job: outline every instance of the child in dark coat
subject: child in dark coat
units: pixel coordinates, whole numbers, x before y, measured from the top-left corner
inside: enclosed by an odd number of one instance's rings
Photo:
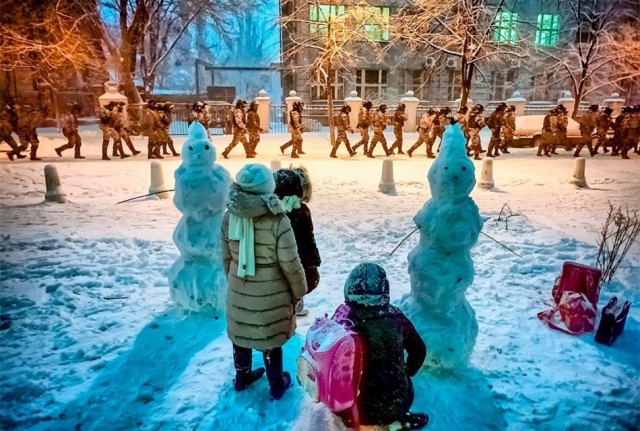
[[[357,406],[359,424],[355,424],[354,418],[349,413],[339,414],[346,426],[352,427],[359,425],[389,425],[396,422],[404,430],[424,428],[430,418],[426,413],[409,413],[414,397],[414,392],[411,377],[418,372],[426,357],[426,346],[410,321],[399,308],[389,304],[389,283],[384,269],[374,263],[362,263],[352,270],[344,286],[345,302],[351,309],[349,318],[354,324],[354,330],[361,336],[364,346],[364,361],[363,373],[356,402]],[[407,355],[405,362],[405,350]]]
[[[281,201],[289,219],[295,236],[299,256],[305,271],[307,283],[307,294],[311,292],[318,286],[320,278],[318,270],[321,260],[315,241],[313,224],[310,210],[306,204],[311,199],[311,183],[307,172],[303,167],[294,169],[281,169],[274,173],[276,185],[275,193]],[[304,307],[302,298],[296,306],[296,312],[298,316],[303,316],[309,313]]]

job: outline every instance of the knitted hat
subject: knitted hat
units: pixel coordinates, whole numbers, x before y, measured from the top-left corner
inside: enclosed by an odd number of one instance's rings
[[[385,305],[389,303],[389,283],[385,272],[383,268],[376,264],[370,263],[363,263],[354,268],[349,275],[345,283],[344,289],[345,301],[347,305],[357,305],[367,307]]]
[[[272,172],[265,166],[260,164],[247,164],[236,174],[236,183],[245,191],[252,194],[270,194],[274,192],[275,188],[275,183]]]
[[[293,169],[280,169],[273,174],[276,185],[274,193],[282,200],[285,196],[296,196],[302,200],[304,194],[301,177]]]
[[[293,171],[299,176],[303,190],[303,194],[301,197],[302,201],[306,203],[310,202],[312,195],[312,184],[310,180],[309,173],[305,167],[301,166],[302,167],[293,168]]]

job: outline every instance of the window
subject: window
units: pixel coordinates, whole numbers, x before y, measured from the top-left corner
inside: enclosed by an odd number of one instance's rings
[[[505,44],[515,45],[517,41],[517,29],[518,13],[505,11],[497,14],[496,17],[494,29],[494,41]]]
[[[459,69],[449,69],[447,88],[447,100],[451,101],[461,97],[462,89],[462,77],[461,73]]]
[[[357,91],[364,100],[375,99],[381,96],[386,92],[388,77],[388,70],[357,69],[356,72],[356,83]]]
[[[559,23],[559,15],[547,14],[540,14],[538,17],[535,44],[541,46],[554,46],[557,44],[557,40]]]
[[[327,35],[327,22],[332,17],[344,14],[344,6],[316,5],[311,4],[310,7],[310,33],[313,35]]]
[[[406,92],[410,90],[414,92],[414,96],[420,99],[426,99],[429,97],[426,97],[427,91],[431,83],[431,74],[429,74],[423,69],[418,69],[414,70],[405,70],[405,86],[404,91]]]
[[[369,7],[367,10],[369,16],[365,25],[365,29],[371,39],[377,41],[389,41],[389,33],[390,11],[389,7]]]
[[[315,78],[311,84],[312,91],[311,95],[313,100],[327,100],[328,96],[328,90],[326,86],[322,84],[319,76],[319,72],[316,72]],[[333,100],[344,100],[344,80],[342,75],[337,70],[334,71],[333,88]]]

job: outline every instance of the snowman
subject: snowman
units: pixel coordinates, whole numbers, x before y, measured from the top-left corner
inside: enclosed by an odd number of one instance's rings
[[[475,184],[475,167],[466,154],[464,136],[459,124],[448,126],[444,135],[442,151],[429,170],[428,177],[432,196],[414,218],[420,232],[420,242],[408,255],[411,292],[404,300],[416,327],[428,346],[429,352],[428,360],[432,365],[450,369],[466,366],[474,346],[478,329],[475,313],[465,297],[465,291],[473,282],[474,268],[470,253],[477,240],[483,224],[478,208],[469,195]]]
[[[216,158],[215,149],[208,138],[206,129],[198,122],[193,122],[189,128],[188,137],[182,148],[182,163],[175,173],[175,190],[174,203],[183,215],[174,232],[173,239],[181,255],[168,271],[171,298],[185,309],[196,312],[211,312],[216,315],[224,311],[224,294],[226,290],[226,280],[222,264],[221,241],[221,224],[231,181],[229,174],[222,166],[214,164]]]

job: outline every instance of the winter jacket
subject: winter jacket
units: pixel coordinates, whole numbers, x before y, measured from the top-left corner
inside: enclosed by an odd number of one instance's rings
[[[306,283],[304,271],[297,252],[295,237],[288,218],[282,213],[282,209],[275,195],[254,195],[246,192],[234,183],[231,189],[228,208],[222,222],[222,248],[224,269],[228,279],[227,301],[227,333],[232,342],[237,346],[264,351],[280,347],[294,334],[296,326],[294,305],[306,292]],[[229,240],[229,218],[231,213],[239,217],[253,218],[255,237],[255,276],[237,277],[238,267],[239,241]]]
[[[238,108],[234,110],[234,129],[237,131],[241,131],[246,129],[246,125],[245,112],[241,109]]]
[[[590,112],[582,117],[579,122],[580,126],[581,135],[584,137],[590,137],[594,130],[596,125],[596,121],[597,113],[595,112]]]
[[[249,111],[247,117],[247,129],[251,132],[260,132],[260,119],[258,113],[255,111]]]
[[[373,117],[373,128],[374,132],[379,133],[383,133],[387,125],[387,119],[385,113],[381,111],[376,111],[376,112]]]
[[[419,370],[426,356],[426,346],[410,321],[398,308],[390,304],[368,307],[351,304],[351,313],[349,317],[354,323],[354,329],[362,337],[365,352],[364,369],[357,402],[361,423],[367,425],[387,425],[397,420],[410,409],[414,398],[413,387],[411,379]],[[408,356],[405,362],[405,350]]]

